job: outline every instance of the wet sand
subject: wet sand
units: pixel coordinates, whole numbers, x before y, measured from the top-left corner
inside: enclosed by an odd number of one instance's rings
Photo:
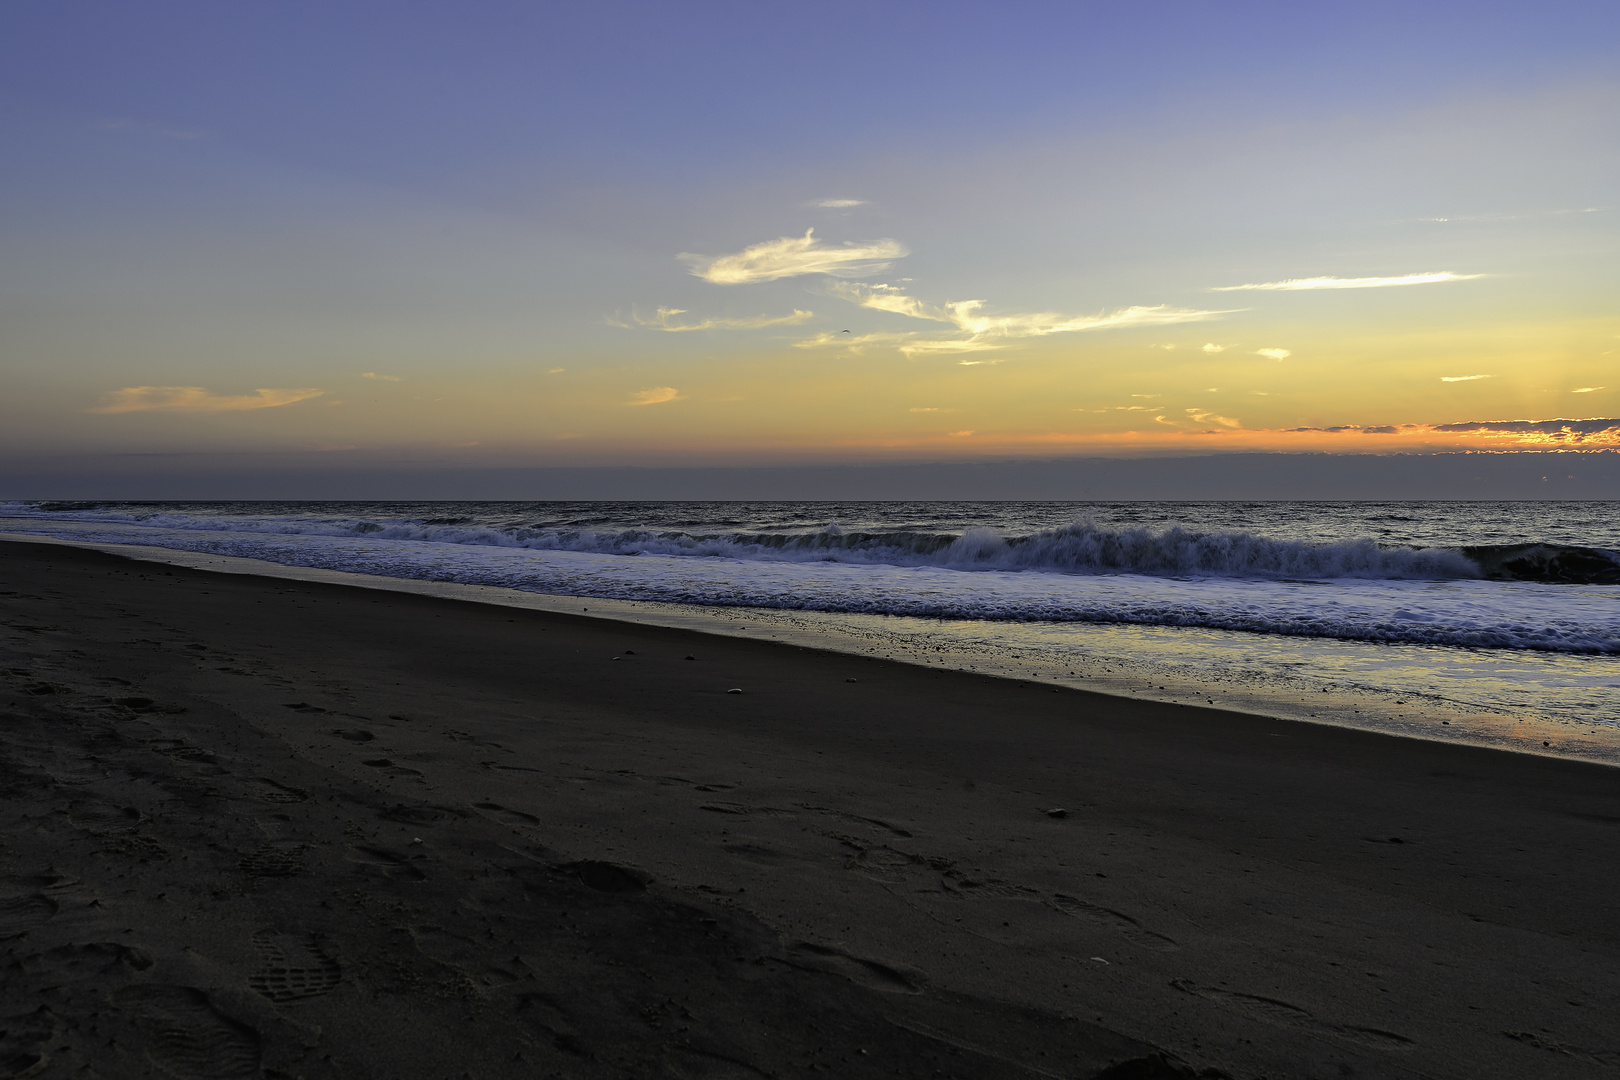
[[[1104,695],[695,632],[341,586],[171,568],[65,547],[5,542],[0,547],[0,767],[6,793],[0,864],[0,1076],[349,1077],[647,1076],[1466,1077],[1605,1076],[1619,1066],[1620,773],[1609,767]]]

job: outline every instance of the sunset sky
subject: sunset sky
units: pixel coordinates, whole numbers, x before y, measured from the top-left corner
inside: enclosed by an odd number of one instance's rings
[[[196,459],[490,465],[727,465],[1271,451],[1385,451],[1620,446],[1620,4],[1592,3],[817,3],[131,3],[19,0],[0,12],[0,452],[13,460]]]

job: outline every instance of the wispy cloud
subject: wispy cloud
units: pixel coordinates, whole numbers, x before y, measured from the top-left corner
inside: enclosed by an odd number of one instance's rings
[[[1458,274],[1448,271],[1410,274],[1400,276],[1347,278],[1331,277],[1315,277],[1217,287],[1213,287],[1210,291],[1222,292],[1235,291],[1297,291],[1376,288],[1432,284],[1477,279],[1487,275],[1481,274]]]
[[[560,367],[548,369],[547,374],[557,374],[564,373],[567,369]]]
[[[812,201],[809,206],[824,209],[847,209],[868,205],[868,200],[848,198],[825,198]]]
[[[1167,305],[1136,306],[1090,315],[1070,315],[1048,312],[995,315],[982,313],[985,300],[949,301],[939,306],[930,305],[891,286],[836,283],[832,287],[833,293],[862,307],[955,326],[959,330],[977,337],[1027,338],[1056,334],[1135,326],[1161,326],[1208,320],[1232,312],[1174,308]]]
[[[115,390],[106,395],[101,404],[88,411],[96,413],[112,414],[144,411],[207,412],[243,411],[282,406],[320,396],[326,391],[311,388],[297,389],[257,389],[250,395],[216,395],[201,387],[167,386],[136,386]]]
[[[1454,376],[1440,377],[1440,381],[1447,383],[1452,383],[1474,381],[1492,378],[1492,375],[1476,374],[1477,375]]]
[[[999,350],[1007,346],[977,339],[935,339],[922,337],[918,332],[879,332],[858,335],[845,332],[837,333],[823,332],[811,338],[794,343],[795,347],[805,349],[828,348],[845,348],[857,355],[862,355],[869,346],[890,346],[909,358],[918,355],[972,353]]]
[[[721,329],[754,329],[774,326],[801,325],[814,316],[812,311],[796,309],[789,316],[762,316],[737,318],[708,318],[692,323],[677,323],[670,320],[675,316],[687,313],[686,309],[658,307],[654,319],[646,319],[633,312],[632,317],[637,324],[669,332],[679,332]]]
[[[912,413],[953,413],[961,410],[949,408],[930,407],[911,407],[908,411]]]
[[[1220,353],[1226,350],[1227,346],[1214,343],[1206,343],[1201,347],[1201,351],[1210,354]]]
[[[646,388],[635,392],[628,404],[634,406],[643,406],[660,404],[678,400],[682,397],[676,388],[665,386]]]
[[[887,284],[833,283],[830,292],[861,307],[952,326],[966,337],[950,338],[927,338],[915,332],[894,334],[875,333],[857,336],[824,334],[799,344],[801,348],[834,345],[892,343],[905,355],[978,352],[1005,348],[1008,340],[1117,328],[1170,325],[1212,319],[1231,312],[1174,308],[1167,305],[1137,306],[1091,315],[1048,313],[985,314],[983,300],[948,301],[942,305],[932,305]]]
[[[1236,428],[1241,427],[1241,422],[1236,419],[1219,415],[1209,411],[1196,408],[1188,408],[1184,410],[1191,419],[1199,423],[1206,423],[1213,422],[1229,428]]]
[[[402,377],[374,372],[362,372],[361,376],[366,379],[379,381],[396,382],[402,381]]]
[[[1573,389],[1571,393],[1590,393],[1600,391],[1607,388],[1603,386],[1599,386],[1595,387],[1585,387]]]
[[[815,239],[811,228],[801,237],[783,237],[753,245],[738,253],[713,257],[682,252],[679,258],[688,263],[692,274],[714,284],[745,284],[813,274],[841,277],[856,276],[885,268],[891,261],[909,254],[898,240],[885,239],[861,243],[847,242],[841,246],[829,246]]]
[[[1255,351],[1255,355],[1257,355],[1275,360],[1279,362],[1286,359],[1292,355],[1291,350],[1280,348],[1264,348]]]

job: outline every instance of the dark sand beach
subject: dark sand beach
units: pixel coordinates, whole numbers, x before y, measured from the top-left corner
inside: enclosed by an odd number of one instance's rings
[[[0,1076],[236,1078],[643,1077],[1604,1077],[1620,1071],[1620,774],[1603,766],[1121,698],[739,639],[364,589],[186,570],[59,546],[0,543],[0,946]]]

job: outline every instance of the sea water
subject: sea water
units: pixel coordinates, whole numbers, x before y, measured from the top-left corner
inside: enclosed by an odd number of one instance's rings
[[[596,614],[745,634],[905,660],[1283,716],[1620,762],[1620,506],[1607,502],[1105,503],[1045,502],[626,502],[246,503],[17,502],[0,505],[0,530],[101,544],[132,545],[391,580],[522,594],[573,611],[573,598],[593,598]]]

